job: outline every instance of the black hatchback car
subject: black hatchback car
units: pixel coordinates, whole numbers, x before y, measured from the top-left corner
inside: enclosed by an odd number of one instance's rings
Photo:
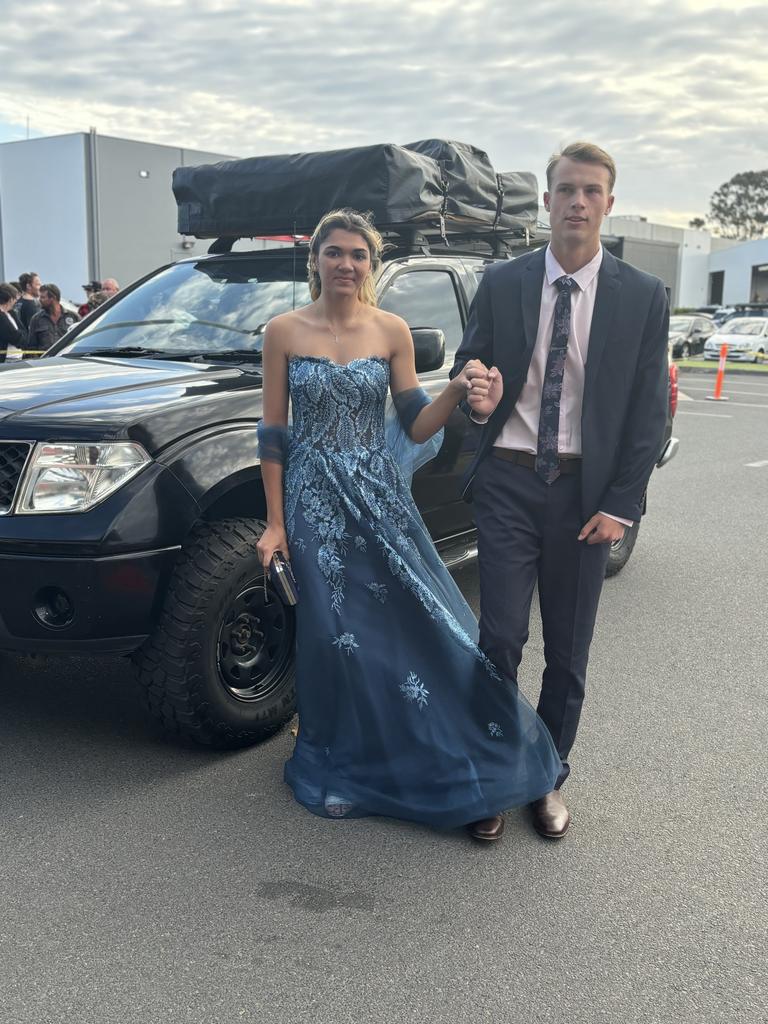
[[[703,352],[705,343],[716,329],[715,323],[708,317],[704,315],[675,315],[670,318],[669,331],[669,342],[672,358],[687,358],[695,354]]]

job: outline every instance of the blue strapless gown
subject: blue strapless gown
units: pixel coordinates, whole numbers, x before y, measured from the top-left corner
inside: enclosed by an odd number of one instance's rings
[[[389,816],[446,828],[457,827],[531,801],[553,789],[561,764],[547,728],[511,680],[503,678],[477,646],[477,622],[436,550],[386,443],[384,417],[389,378],[388,362],[376,357],[357,359],[345,365],[314,357],[294,357],[288,366],[293,422],[285,469],[285,508],[291,560],[301,593],[297,611],[296,680],[300,728],[294,752],[284,770],[296,799],[313,813],[328,817]]]

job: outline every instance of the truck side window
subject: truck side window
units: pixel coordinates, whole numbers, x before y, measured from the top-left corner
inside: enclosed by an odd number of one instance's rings
[[[446,364],[450,366],[455,352],[462,340],[463,328],[456,291],[452,276],[448,271],[414,270],[404,272],[395,277],[379,303],[381,309],[401,316],[410,327],[428,327],[443,330],[446,342]]]

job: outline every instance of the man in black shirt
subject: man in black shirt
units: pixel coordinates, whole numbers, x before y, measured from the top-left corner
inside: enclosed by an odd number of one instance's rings
[[[33,316],[29,324],[28,341],[29,351],[39,354],[48,349],[68,331],[71,326],[79,321],[80,317],[75,313],[64,310],[61,305],[61,294],[59,288],[54,284],[47,284],[40,287],[40,301],[42,309]]]
[[[41,284],[39,275],[35,272],[29,272],[20,274],[19,281],[19,287],[22,294],[18,300],[14,309],[17,319],[26,333],[28,329],[31,319],[42,308],[39,299]]]

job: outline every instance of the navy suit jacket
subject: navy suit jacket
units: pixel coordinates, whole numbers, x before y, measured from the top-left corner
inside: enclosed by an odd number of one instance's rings
[[[581,485],[582,511],[585,521],[599,510],[635,522],[641,518],[644,492],[654,465],[659,457],[668,411],[668,300],[662,282],[603,251],[589,340],[582,410],[582,462]],[[465,497],[471,498],[471,483],[480,461],[486,457],[514,407],[527,375],[537,335],[545,262],[545,247],[512,260],[487,266],[470,310],[470,315],[451,375],[455,375],[472,358],[499,369],[504,382],[504,396],[483,430],[476,454],[466,475]]]

